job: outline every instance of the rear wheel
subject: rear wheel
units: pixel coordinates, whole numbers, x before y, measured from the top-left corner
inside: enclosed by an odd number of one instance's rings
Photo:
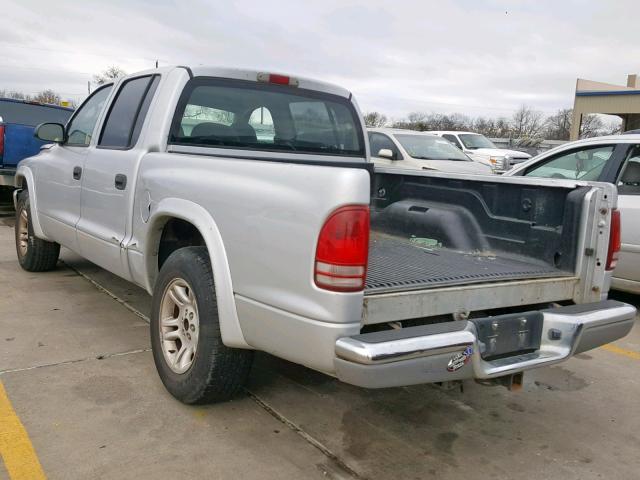
[[[187,404],[201,404],[228,400],[241,390],[249,373],[253,357],[253,351],[227,347],[222,343],[214,283],[209,256],[205,247],[185,247],[177,250],[170,255],[161,268],[154,290],[151,323],[151,342],[155,364],[163,384],[174,397]]]
[[[59,257],[60,245],[54,242],[50,242],[39,238],[34,235],[29,200],[28,191],[25,190],[19,193],[16,212],[15,234],[16,252],[20,266],[25,270],[32,272],[38,272],[51,270],[55,268]]]

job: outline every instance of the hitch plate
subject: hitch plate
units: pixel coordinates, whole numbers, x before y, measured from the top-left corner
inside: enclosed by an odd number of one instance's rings
[[[543,320],[543,314],[539,312],[529,312],[522,314],[510,314],[470,320],[476,326],[478,340],[480,344],[480,352],[482,360],[489,360],[536,351],[540,348]]]

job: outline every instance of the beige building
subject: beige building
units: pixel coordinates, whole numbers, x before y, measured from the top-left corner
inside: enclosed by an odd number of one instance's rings
[[[623,86],[581,79],[577,79],[570,140],[578,140],[583,115],[594,113],[616,115],[622,118],[622,131],[640,129],[640,79],[637,74],[628,75],[627,85]]]

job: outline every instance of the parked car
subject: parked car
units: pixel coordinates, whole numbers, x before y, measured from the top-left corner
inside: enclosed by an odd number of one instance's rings
[[[446,139],[474,160],[485,163],[491,166],[496,173],[502,173],[507,171],[513,166],[523,162],[531,158],[531,155],[525,152],[500,148],[496,147],[488,138],[483,135],[472,132],[458,131],[431,131],[430,133],[440,136]]]
[[[375,164],[386,165],[392,165],[397,167],[421,170],[430,170],[450,172],[478,174],[493,174],[492,168],[487,164],[474,161],[446,140],[432,134],[409,130],[385,128],[369,128],[368,134],[372,160]]]
[[[542,154],[510,171],[505,175],[512,176],[543,177],[547,178],[597,181],[613,183],[618,186],[618,206],[622,220],[622,232],[620,257],[612,278],[612,288],[633,293],[640,293],[640,134],[624,134],[619,135],[593,138],[572,142]]]
[[[34,137],[34,129],[38,124],[47,122],[66,123],[74,110],[69,108],[26,101],[4,98],[0,98],[0,187],[9,187],[13,188],[15,171],[19,162],[23,159],[36,154],[45,142]]]
[[[20,163],[16,176],[16,247],[19,264],[28,272],[54,269],[62,244],[109,271],[140,286],[153,295],[150,332],[153,357],[162,382],[175,397],[188,404],[224,400],[242,389],[252,363],[252,350],[261,350],[334,376],[347,383],[372,388],[471,379],[518,382],[524,370],[553,364],[626,335],[635,321],[635,307],[606,299],[606,287],[618,246],[615,186],[568,180],[549,185],[547,180],[420,171],[371,165],[366,129],[351,92],[340,87],[303,78],[254,71],[203,67],[165,67],[128,76],[94,90],[65,126],[51,122],[38,126],[37,137],[55,145]]]

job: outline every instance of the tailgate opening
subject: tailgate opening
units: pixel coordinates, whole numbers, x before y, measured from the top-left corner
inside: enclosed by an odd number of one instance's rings
[[[375,172],[371,209],[371,237],[365,294],[370,295],[460,285],[573,276],[576,267],[582,202],[590,187],[565,187],[496,182],[487,177],[472,179],[458,179],[383,172]]]

